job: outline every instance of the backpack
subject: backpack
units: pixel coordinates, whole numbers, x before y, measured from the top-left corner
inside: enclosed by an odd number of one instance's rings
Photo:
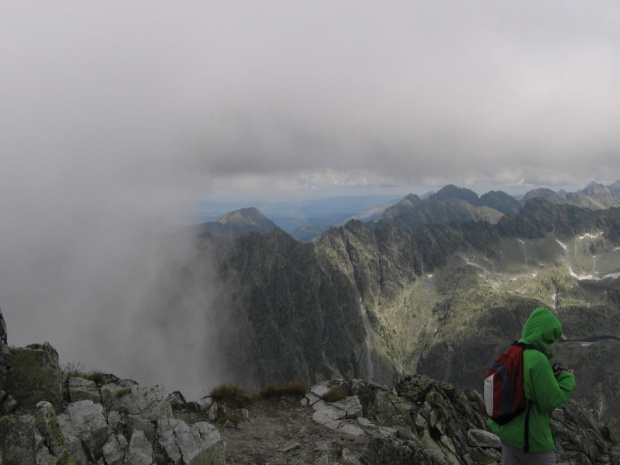
[[[537,349],[531,345],[515,341],[509,348],[492,363],[486,374],[484,382],[484,400],[486,412],[494,422],[500,425],[505,424],[527,410],[525,424],[525,452],[528,452],[529,407],[529,403],[525,395],[523,363],[523,350]]]

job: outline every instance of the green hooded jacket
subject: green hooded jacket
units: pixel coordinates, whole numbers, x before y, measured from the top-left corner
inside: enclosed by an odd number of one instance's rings
[[[569,372],[563,372],[556,379],[549,361],[552,355],[548,347],[562,336],[561,324],[551,311],[540,306],[531,313],[522,331],[522,337],[519,342],[534,345],[538,350],[525,350],[523,354],[524,372],[524,384],[526,396],[530,402],[529,425],[529,452],[545,452],[555,450],[555,444],[550,426],[551,413],[558,407],[567,401],[575,387],[575,376]],[[514,447],[523,449],[526,412],[523,413],[504,425],[499,425],[492,420],[488,422],[492,431],[499,436],[502,441]]]

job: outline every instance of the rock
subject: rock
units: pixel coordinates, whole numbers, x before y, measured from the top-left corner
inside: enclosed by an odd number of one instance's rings
[[[35,447],[41,447],[43,440],[35,441],[35,426],[34,417],[30,415],[23,415],[19,416],[5,416],[0,418],[0,458],[3,464],[35,464],[36,451]]]
[[[0,310],[0,357],[4,352],[5,354],[5,349],[8,349],[7,334],[7,330],[6,323],[2,314],[1,308]]]
[[[320,424],[324,424],[332,422],[336,420],[345,419],[346,417],[346,411],[330,406],[326,406],[319,410],[315,411],[312,417],[314,421]]]
[[[288,452],[292,451],[301,447],[301,444],[297,442],[295,442],[287,445],[280,449],[281,452]]]
[[[89,400],[95,403],[101,403],[101,396],[94,382],[80,377],[71,377],[68,381],[69,398],[71,402],[76,402],[82,400]]]
[[[3,364],[11,376],[6,376],[2,384],[2,389],[14,398],[21,407],[34,410],[37,403],[41,401],[46,401],[58,407],[63,403],[63,379],[57,352],[48,342],[41,345],[37,344],[30,345],[24,348],[9,348],[8,352],[2,356]]]
[[[71,463],[72,459],[71,455],[69,451],[67,442],[60,428],[53,406],[48,402],[42,401],[37,404],[34,418],[36,428],[41,435],[50,454],[55,457],[59,464],[64,464]]]
[[[143,432],[147,439],[151,442],[155,442],[156,438],[156,428],[155,424],[151,421],[143,417],[136,415],[127,415],[127,431],[130,438],[135,431],[139,431]]]
[[[497,448],[501,449],[502,447],[501,441],[498,436],[494,434],[487,431],[472,429],[467,432],[467,441],[470,446],[475,447],[484,447]]]
[[[172,462],[189,465],[207,464],[216,465],[225,464],[224,450],[225,446],[217,429],[211,424],[204,422],[194,424],[190,426],[181,420],[169,419],[157,420],[157,427],[158,441]]]
[[[187,403],[186,399],[180,391],[176,391],[168,395],[167,399],[173,409],[180,410],[186,407]]]
[[[214,403],[213,398],[209,396],[206,396],[193,402],[194,407],[196,411],[205,412],[207,412],[213,404]]]
[[[106,465],[123,465],[129,446],[129,445],[126,439],[123,435],[118,434],[109,437],[108,441],[103,445],[103,455]]]
[[[564,421],[565,417],[564,412],[562,409],[557,409],[553,411],[551,416],[553,420],[561,422]]]
[[[344,465],[362,465],[362,463],[349,449],[345,448],[343,448],[341,456],[341,463]]]
[[[142,431],[137,430],[133,432],[129,445],[128,451],[125,457],[125,463],[133,465],[150,465],[154,464],[153,451],[153,447]]]
[[[94,404],[90,399],[69,404],[65,413],[58,416],[60,427],[69,444],[69,447],[76,460],[80,456],[85,454],[81,452],[81,448],[88,457],[97,458],[101,457],[103,453],[103,445],[108,441],[108,425],[104,415],[104,410],[102,404]]]
[[[152,421],[173,417],[173,413],[171,405],[163,388],[159,386],[149,387],[142,387],[138,385],[132,385],[118,389],[109,389],[110,384],[102,387],[102,398],[109,405],[111,409],[124,413],[141,416]]]
[[[332,390],[338,388],[347,388],[348,386],[346,381],[342,379],[336,379],[324,381],[315,385],[311,387],[310,392],[316,396],[322,398],[328,393]]]
[[[356,396],[351,396],[344,399],[331,403],[332,406],[345,412],[346,414],[346,418],[357,418],[362,416],[362,406],[358,397]]]
[[[7,415],[12,413],[17,407],[17,401],[10,395],[4,391],[0,389],[0,415]]]

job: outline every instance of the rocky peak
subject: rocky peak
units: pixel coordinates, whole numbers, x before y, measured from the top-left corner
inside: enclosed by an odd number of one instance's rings
[[[251,207],[230,212],[226,214],[216,222],[209,222],[198,225],[199,234],[210,234],[214,236],[219,236],[238,237],[247,235],[253,232],[261,234],[266,234],[277,228],[277,225],[270,220],[261,212],[257,208]]]
[[[478,195],[474,192],[466,188],[460,188],[451,184],[444,187],[434,194],[429,197],[429,201],[441,201],[445,200],[454,199],[462,200],[471,204],[475,206],[479,205],[479,199]]]

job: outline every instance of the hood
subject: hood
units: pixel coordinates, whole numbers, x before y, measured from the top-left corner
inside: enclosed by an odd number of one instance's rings
[[[547,349],[550,345],[558,340],[562,334],[562,328],[561,324],[554,314],[549,310],[543,307],[537,307],[530,315],[523,328],[521,341],[531,344],[546,352],[550,355]]]

